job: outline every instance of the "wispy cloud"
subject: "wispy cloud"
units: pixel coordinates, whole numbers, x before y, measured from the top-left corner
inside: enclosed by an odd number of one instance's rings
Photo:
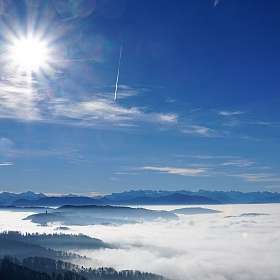
[[[118,102],[113,102],[111,86],[96,88],[91,92],[84,92],[78,85],[75,89],[75,85],[69,86],[66,81],[62,83],[61,90],[48,85],[42,85],[38,80],[37,82],[27,77],[17,76],[17,74],[8,74],[0,80],[0,118],[13,119],[18,121],[58,123],[62,124],[93,127],[120,128],[138,127],[147,124],[152,124],[160,127],[175,128],[181,133],[191,136],[210,138],[211,137],[228,137],[230,133],[222,127],[217,120],[212,121],[213,128],[205,121],[185,123],[184,116],[180,116],[175,112],[163,112],[147,107],[143,107],[132,103],[132,99],[128,100],[128,98],[134,97],[147,90],[146,88],[135,88],[128,85],[119,85],[118,98]],[[226,125],[231,129],[239,124],[237,116],[245,113],[241,111],[229,111],[225,110],[217,113],[226,118]],[[190,119],[196,110],[189,112]],[[64,90],[64,84],[68,85]]]
[[[258,126],[269,127],[275,128],[280,126],[280,122],[276,122],[262,121],[250,121],[248,122],[247,123],[247,124],[252,125]]]
[[[276,183],[280,182],[280,173],[279,175],[275,172],[273,172],[271,167],[265,166],[260,165],[254,160],[243,158],[237,156],[223,155],[192,155],[190,156],[186,156],[185,158],[193,159],[194,161],[187,160],[187,163],[184,163],[185,167],[169,166],[167,162],[167,164],[158,166],[153,164],[145,166],[137,169],[140,170],[184,176],[211,177],[221,178],[222,177],[233,177],[241,179],[241,181],[252,183]],[[180,165],[182,166],[182,162]]]
[[[87,94],[79,94],[84,98],[79,100],[76,96],[74,97],[70,94],[61,98],[49,94],[48,89],[40,88],[33,80],[24,80],[28,78],[17,78],[9,77],[0,82],[0,118],[13,119],[21,121],[28,121],[59,122],[92,126],[97,125],[102,125],[108,123],[118,126],[123,126],[138,122],[144,122],[158,124],[175,124],[178,120],[178,115],[170,112],[165,113],[159,112],[148,111],[141,107],[124,105],[119,102],[113,102],[111,95],[100,92],[91,95],[91,97]],[[119,85],[118,99],[120,100],[137,95],[140,90],[124,85]]]
[[[245,113],[241,111],[219,111],[218,114],[222,116],[228,117],[241,115]]]
[[[9,153],[12,149],[14,145],[14,142],[11,140],[5,137],[1,137],[0,140],[0,154]]]
[[[42,85],[38,80],[37,82],[27,77],[18,76],[15,74],[5,74],[0,81],[0,118],[11,119],[27,122],[43,122],[92,127],[121,128],[141,127],[147,124],[157,126],[161,128],[175,128],[179,132],[191,136],[209,138],[229,137],[234,138],[232,129],[236,126],[242,126],[238,116],[245,113],[241,111],[232,111],[224,110],[218,112],[218,115],[223,116],[221,125],[221,119],[217,120],[217,111],[215,110],[215,118],[210,125],[208,121],[203,120],[197,121],[192,121],[192,116],[197,109],[189,111],[189,122],[184,121],[185,116],[178,115],[177,112],[169,112],[143,107],[132,103],[132,98],[149,89],[143,88],[134,88],[128,85],[119,85],[118,98],[118,102],[114,102],[112,96],[112,88],[109,86],[101,88],[96,88],[91,92],[84,92],[78,85],[77,88],[71,83],[71,88],[68,84],[64,90],[64,84],[68,83],[61,80],[61,88],[53,88],[48,85]],[[240,136],[239,139],[255,140],[257,139],[247,136]],[[271,123],[260,122],[259,125],[271,126]]]
[[[252,182],[267,183],[280,182],[280,175],[272,173],[244,173],[240,174],[234,174],[229,176],[231,176],[238,177],[244,179],[245,181]]]
[[[16,119],[22,121],[36,121],[41,119],[39,104],[41,99],[40,95],[34,87],[34,82],[26,77],[10,77],[0,80],[0,118],[5,118]]]
[[[169,97],[165,99],[165,102],[168,103],[172,104],[176,102],[176,99]]]
[[[121,84],[123,85],[118,85],[118,99],[123,99],[125,98],[137,96],[139,94],[139,90],[138,90],[135,88],[131,87],[127,85],[125,85]]]
[[[64,99],[58,99],[54,102],[53,106],[54,112],[55,117],[62,117],[71,119],[75,119],[87,121],[101,120],[106,121],[114,122],[131,120],[140,117],[141,112],[138,108],[134,107],[126,108],[119,105],[107,99],[103,99],[93,99],[91,100],[74,102],[70,100]]]
[[[0,118],[13,119],[18,121],[58,123],[82,126],[99,127],[118,127],[127,128],[141,125],[146,123],[151,124],[170,127],[178,122],[179,118],[177,114],[168,112],[164,113],[160,112],[155,112],[142,107],[132,106],[121,100],[138,95],[140,91],[146,90],[142,89],[133,88],[127,85],[120,85],[118,96],[119,102],[113,102],[111,95],[107,94],[110,90],[103,88],[104,92],[92,93],[90,98],[89,94],[80,95],[84,99],[79,99],[71,94],[67,94],[61,98],[56,96],[54,92],[50,92],[45,88],[38,88],[34,81],[27,82],[24,78],[8,76],[0,81]],[[1,139],[0,148],[11,143],[6,143],[8,139]],[[7,154],[10,150],[5,148],[1,149]]]
[[[215,0],[214,2],[214,6],[215,8],[218,4],[219,6],[220,0]]]
[[[249,167],[255,164],[255,162],[251,160],[245,159],[234,159],[236,160],[232,160],[224,162],[220,165],[225,166],[243,167]]]
[[[217,137],[218,135],[218,133],[213,129],[205,126],[197,125],[191,125],[182,129],[182,132],[186,134],[195,135],[193,136],[210,137]]]
[[[209,160],[226,159],[234,159],[238,158],[236,156],[228,155],[206,155],[208,154],[204,155],[203,154],[199,155],[194,155],[188,156],[195,159],[204,160]]]
[[[138,175],[140,174],[136,172],[122,171],[118,171],[113,173],[115,175],[124,175],[133,176]]]
[[[109,123],[117,125],[121,125],[125,123],[140,122],[145,122],[163,124],[173,124],[177,122],[178,118],[177,114],[167,113],[145,112],[142,108],[136,107],[126,107],[119,104],[109,99],[101,98],[95,98],[90,100],[73,102],[73,101],[65,99],[57,99],[53,104],[53,113],[56,119],[60,119],[61,118],[71,120],[73,121],[76,120],[80,121],[87,125],[98,125],[106,123]]]
[[[167,167],[149,166],[145,166],[140,168],[141,170],[157,172],[183,176],[200,176],[205,175],[205,174],[207,171],[207,169],[203,168],[187,168],[171,167]]]
[[[156,114],[155,116],[159,122],[172,123],[176,123],[178,120],[178,115],[176,114],[166,113],[168,114]]]
[[[0,167],[10,166],[15,165],[11,162],[0,162]]]

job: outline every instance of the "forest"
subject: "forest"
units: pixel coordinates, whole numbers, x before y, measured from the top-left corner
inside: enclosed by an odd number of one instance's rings
[[[0,262],[0,279],[3,280],[75,280],[145,280],[164,280],[165,278],[155,274],[137,271],[127,270],[117,271],[112,268],[105,268],[101,267],[96,269],[80,267],[79,266],[64,262],[50,259],[37,257],[27,258],[21,261],[14,257],[4,257]]]
[[[81,234],[77,235],[65,234],[50,234],[28,233],[24,234],[14,231],[7,231],[0,233],[0,279],[5,280],[95,280],[161,280],[165,279],[161,276],[144,272],[127,270],[117,271],[111,267],[91,268],[87,268],[74,264],[75,262],[82,263],[89,258],[70,252],[74,249],[90,249],[95,250],[98,255],[98,249],[105,248],[114,248],[100,240]]]

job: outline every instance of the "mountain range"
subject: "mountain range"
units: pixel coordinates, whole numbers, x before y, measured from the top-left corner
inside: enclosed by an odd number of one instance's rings
[[[195,192],[182,190],[176,191],[163,191],[140,190],[136,191],[129,191],[117,193],[113,193],[109,195],[95,197],[67,194],[68,195],[54,196],[48,195],[41,193],[35,193],[30,191],[22,193],[18,193],[4,192],[0,193],[0,206],[5,207],[9,206],[14,207],[18,206],[23,207],[57,206],[68,205],[172,205],[176,205],[215,204],[228,204],[251,203],[280,203],[280,193],[266,192],[250,192],[246,193],[237,191],[214,191],[200,190]]]

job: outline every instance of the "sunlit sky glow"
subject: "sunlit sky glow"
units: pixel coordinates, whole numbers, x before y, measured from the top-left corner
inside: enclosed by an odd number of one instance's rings
[[[11,61],[11,63],[15,65],[24,71],[31,72],[36,72],[47,67],[48,62],[50,59],[50,52],[46,43],[42,40],[37,39],[32,36],[25,37],[18,39],[14,41],[12,46],[8,50],[8,57]]]
[[[279,84],[278,80],[280,19],[278,13],[280,5],[275,1],[268,6],[266,1],[219,1],[207,0],[175,1],[162,0],[159,7],[158,1],[114,0],[55,1],[51,0],[42,1],[26,0],[14,1],[0,0],[0,166],[1,190],[22,191],[27,189],[46,192],[108,192],[139,188],[168,189],[235,189],[247,191],[258,190],[280,191],[279,148]],[[121,46],[122,56],[118,86],[118,100],[113,101]]]

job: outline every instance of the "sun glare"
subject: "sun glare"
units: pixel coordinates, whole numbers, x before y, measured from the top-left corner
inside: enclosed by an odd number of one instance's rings
[[[46,42],[45,41],[30,37],[28,38],[21,38],[14,41],[9,49],[9,58],[13,65],[14,65],[23,71],[30,72],[37,72],[47,67],[50,59],[50,51]]]

